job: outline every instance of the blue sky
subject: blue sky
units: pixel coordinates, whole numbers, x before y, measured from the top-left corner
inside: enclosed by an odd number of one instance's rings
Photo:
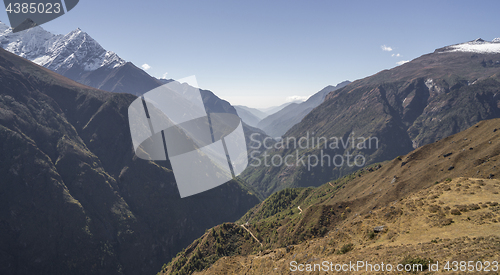
[[[216,94],[234,104],[256,107],[264,107],[281,104],[290,96],[308,96],[328,85],[334,85],[345,80],[356,80],[396,66],[398,62],[410,60],[444,46],[472,40],[479,37],[489,41],[500,36],[500,1],[292,1],[178,1],[80,0],[79,4],[68,14],[41,26],[52,33],[65,34],[78,27],[89,34],[105,48],[113,51],[123,58],[139,66],[147,64],[151,67],[146,71],[154,76],[177,79],[196,74],[200,87],[212,90]],[[0,12],[0,20],[8,23],[6,12]],[[393,51],[383,51],[384,45]]]

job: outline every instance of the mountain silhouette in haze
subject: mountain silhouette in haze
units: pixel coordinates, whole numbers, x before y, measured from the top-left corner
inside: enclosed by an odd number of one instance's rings
[[[350,83],[350,81],[345,81],[333,86],[329,85],[309,98],[305,101],[300,103],[293,103],[286,106],[280,110],[268,116],[260,121],[256,126],[264,131],[269,135],[273,137],[280,137],[293,126],[298,123],[313,109],[321,104],[324,100],[327,94],[331,92],[344,87]]]

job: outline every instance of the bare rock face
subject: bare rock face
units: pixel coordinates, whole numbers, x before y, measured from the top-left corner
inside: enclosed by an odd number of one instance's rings
[[[385,227],[386,226],[378,226],[374,227],[373,231],[376,233],[379,233],[384,231]]]

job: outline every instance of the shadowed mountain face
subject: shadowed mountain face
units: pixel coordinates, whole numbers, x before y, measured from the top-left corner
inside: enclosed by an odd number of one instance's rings
[[[438,140],[465,129],[482,120],[500,117],[500,53],[486,53],[453,51],[448,47],[423,56],[403,65],[354,82],[327,95],[324,102],[308,114],[302,121],[291,128],[284,136],[284,140],[293,143],[293,138],[309,137],[309,145],[306,149],[298,148],[299,155],[314,155],[321,159],[321,152],[333,158],[337,155],[344,156],[348,153],[354,156],[363,155],[367,164],[387,160],[407,153],[415,148]],[[360,168],[351,163],[352,168],[345,163],[337,168],[331,160],[329,165],[317,165],[308,169],[306,156],[306,166],[294,161],[292,166],[278,165],[252,167],[245,172],[244,178],[265,196],[287,187],[313,186],[349,173]],[[279,155],[278,160],[297,153],[293,144],[268,151],[269,156]],[[324,145],[330,143],[318,138],[325,138],[329,141],[333,136],[345,141],[354,138],[356,142],[352,142],[345,149],[340,142],[339,148]],[[359,145],[357,137],[376,137],[379,145],[362,143],[360,149],[352,144]],[[311,146],[314,135],[315,146]]]
[[[225,221],[234,221],[259,201],[239,184],[233,181],[201,194],[184,199],[180,199],[169,162],[152,162],[139,159],[134,156],[128,125],[127,111],[129,104],[137,98],[133,95],[104,92],[77,83],[0,49],[0,158],[0,274],[153,274],[159,270],[162,264],[210,227]]]
[[[69,70],[61,74],[80,83],[96,88],[107,91],[119,93],[127,93],[139,96],[163,84],[154,77],[152,77],[141,69],[137,67],[131,62],[127,62],[122,66],[114,68],[105,68],[101,67],[94,71],[84,72],[78,69]]]

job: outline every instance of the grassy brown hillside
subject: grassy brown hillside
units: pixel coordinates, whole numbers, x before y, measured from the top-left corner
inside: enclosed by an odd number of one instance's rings
[[[316,263],[323,260],[343,262],[355,259],[395,263],[428,260],[438,261],[453,260],[498,260],[500,245],[500,183],[497,179],[500,165],[500,119],[481,121],[469,129],[384,163],[373,165],[343,178],[316,188],[287,189],[276,193],[252,209],[235,224],[226,224],[226,228],[239,229],[243,223],[261,242],[262,246],[241,230],[233,232],[222,230],[224,238],[217,243],[220,253],[209,262],[192,265],[194,256],[204,259],[206,255],[213,255],[205,249],[214,246],[213,242],[199,240],[182,252],[168,265],[164,267],[164,274],[189,274],[195,270],[210,274],[289,274],[289,262],[295,260],[300,263]],[[240,250],[227,248],[236,239]],[[376,226],[385,226],[381,233],[373,232]]]
[[[454,268],[452,261],[473,261],[475,266],[478,260],[485,264],[498,261],[500,254],[500,194],[500,181],[496,180],[469,178],[455,178],[455,179],[438,183],[388,206],[362,215],[352,216],[339,223],[323,237],[311,239],[298,244],[280,248],[269,249],[246,256],[223,257],[207,269],[194,274],[293,274],[290,271],[302,264],[304,269],[309,265],[313,268],[315,263],[320,265],[325,261],[338,264],[361,261],[374,265],[383,263],[392,265],[394,273],[401,274],[406,272],[396,272],[396,265],[420,263],[425,264],[440,262],[440,271],[445,271],[446,262],[450,262],[450,268]],[[370,270],[362,266],[358,272],[344,272],[348,274],[368,274]],[[380,233],[373,230],[382,225],[383,229]],[[494,272],[496,264],[492,265],[489,270]],[[310,274],[328,274],[325,272],[314,272]]]

